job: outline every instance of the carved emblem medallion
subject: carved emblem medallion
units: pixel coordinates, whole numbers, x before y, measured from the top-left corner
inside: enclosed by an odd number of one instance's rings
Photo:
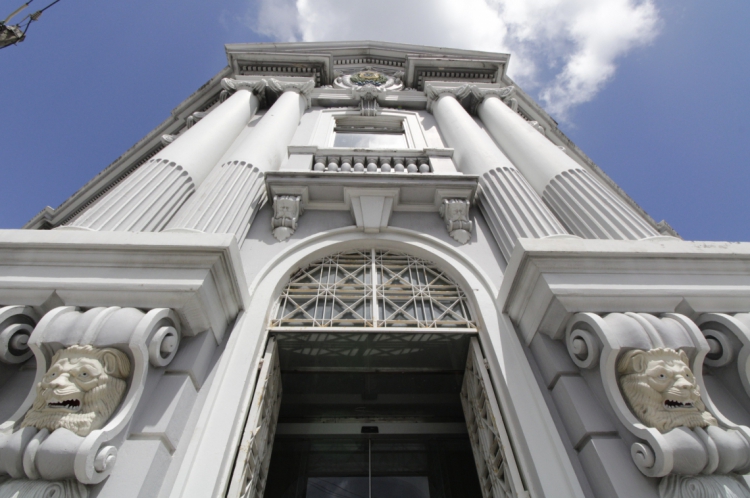
[[[350,80],[354,85],[361,86],[371,84],[378,87],[388,83],[388,77],[379,72],[371,70],[363,70],[351,75]]]

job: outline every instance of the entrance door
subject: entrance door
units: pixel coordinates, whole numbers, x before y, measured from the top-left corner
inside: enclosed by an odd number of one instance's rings
[[[524,488],[501,413],[492,386],[491,381],[479,343],[476,338],[472,338],[470,343],[463,386],[461,393],[461,399],[483,496],[484,498],[519,497],[528,496]]]
[[[227,497],[234,498],[262,498],[264,493],[280,405],[282,393],[281,378],[276,340],[270,337],[263,357],[255,391],[246,423]]]
[[[370,248],[331,255],[295,272],[281,294],[269,324],[269,340],[235,464],[228,496],[232,498],[396,498],[407,495],[419,498],[493,498],[526,496],[478,340],[476,323],[467,295],[444,271],[428,261],[404,254]]]

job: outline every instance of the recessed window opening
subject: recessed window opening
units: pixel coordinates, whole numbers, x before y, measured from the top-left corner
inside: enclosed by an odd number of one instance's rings
[[[405,329],[420,328],[463,331],[476,329],[466,296],[460,287],[440,269],[428,261],[409,255],[383,250],[368,249],[335,254],[322,259],[296,272],[282,292],[271,328],[332,328],[351,327],[398,328]]]
[[[407,149],[408,145],[402,118],[376,116],[372,117],[352,116],[346,116],[335,119],[333,147],[384,149]]]

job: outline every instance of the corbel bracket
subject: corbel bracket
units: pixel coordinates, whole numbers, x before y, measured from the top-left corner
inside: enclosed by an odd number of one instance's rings
[[[0,478],[7,473],[11,478],[54,481],[74,478],[84,484],[97,484],[110,475],[117,459],[117,447],[139,403],[150,371],[168,365],[177,352],[182,334],[180,322],[175,313],[165,308],[154,309],[146,313],[136,308],[98,307],[84,312],[73,306],[62,306],[49,311],[38,323],[28,340],[28,346],[36,358],[37,370],[34,386],[13,416],[0,425]],[[54,365],[64,368],[67,357],[86,358],[94,365],[99,361],[109,378],[97,386],[99,398],[88,398],[94,391],[90,390],[78,401],[83,418],[73,419],[62,417],[51,419],[44,402],[38,403],[37,396],[48,396],[39,386],[43,381],[49,382],[48,370]],[[122,400],[112,405],[106,402],[113,396]],[[68,389],[75,386],[70,380]],[[81,425],[81,420],[86,421],[88,425]]]
[[[452,198],[445,198],[439,208],[439,213],[445,222],[447,230],[452,238],[461,244],[466,244],[471,238],[471,234],[473,227],[473,223],[469,218],[470,201],[468,199]]]
[[[704,359],[711,349],[697,325],[685,315],[674,313],[665,313],[658,317],[650,313],[611,313],[603,316],[593,313],[578,313],[568,322],[565,339],[569,354],[576,365],[583,369],[599,369],[603,386],[611,407],[622,424],[632,434],[631,457],[640,471],[648,477],[661,477],[673,474],[680,475],[746,473],[750,470],[750,428],[733,423],[725,417],[712,402],[703,381],[702,368]],[[644,376],[652,375],[643,365],[649,356],[658,363],[660,357],[673,358],[662,361],[681,375],[686,375],[677,363],[683,363],[689,368],[701,401],[696,405],[704,422],[678,418],[685,416],[662,405],[660,392],[646,392],[649,384],[639,384],[637,394],[626,394],[624,377],[639,372]],[[636,389],[631,382],[628,389]],[[683,359],[677,361],[677,354]],[[659,401],[652,401],[658,395]]]
[[[385,90],[372,84],[367,84],[362,86],[355,86],[351,88],[352,95],[360,100],[360,114],[363,116],[375,116],[379,114],[380,110],[377,101],[378,94],[383,92]]]
[[[296,230],[299,218],[304,212],[302,204],[302,196],[298,195],[275,195],[273,198],[273,206],[274,214],[270,224],[273,232],[273,236],[280,242],[285,240],[292,236]]]

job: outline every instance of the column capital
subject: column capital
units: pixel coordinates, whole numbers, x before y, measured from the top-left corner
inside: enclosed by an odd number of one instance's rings
[[[305,98],[308,109],[311,105],[311,96],[312,92],[315,87],[315,82],[312,80],[302,82],[296,81],[295,82],[281,81],[274,78],[269,78],[264,80],[272,91],[280,94],[289,91],[297,93]]]
[[[240,80],[229,78],[223,78],[221,82],[221,86],[223,89],[220,95],[220,101],[223,102],[229,97],[229,95],[239,90],[244,89],[249,91],[256,96],[262,104],[265,100],[265,94],[264,90],[268,83],[264,80],[252,81]]]
[[[498,88],[481,88],[476,85],[470,85],[469,87],[472,94],[479,103],[490,97],[495,97],[501,100],[503,100],[511,96],[515,91],[515,86],[510,86]]]
[[[257,94],[263,91],[268,83],[264,80],[252,81],[240,80],[229,78],[223,78],[221,81],[221,87],[229,92],[234,92],[241,89],[245,89]]]
[[[508,105],[513,111],[517,111],[517,102],[515,98],[512,98],[516,88],[514,86],[510,86],[498,88],[481,88],[476,85],[470,85],[471,93],[474,98],[474,101],[471,108],[472,114],[476,115],[478,107],[488,98],[494,97]]]
[[[456,87],[436,87],[430,84],[427,84],[424,91],[428,99],[427,104],[427,110],[431,112],[434,103],[442,97],[448,95],[452,96],[459,101],[471,94],[470,86],[466,84]]]

